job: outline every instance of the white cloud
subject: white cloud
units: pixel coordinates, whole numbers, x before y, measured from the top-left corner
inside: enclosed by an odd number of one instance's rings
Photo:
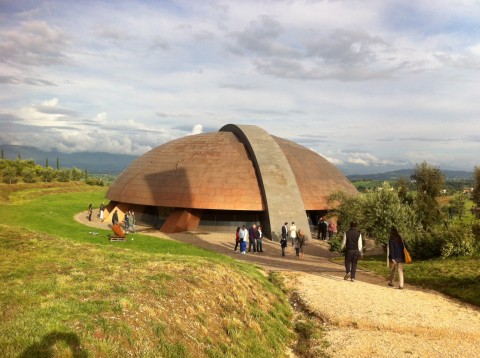
[[[256,124],[277,136],[298,141],[328,158],[333,164],[345,166],[351,163],[374,171],[391,166],[406,167],[424,159],[467,169],[479,160],[472,153],[480,153],[480,142],[471,134],[480,132],[478,90],[480,60],[479,29],[480,14],[474,1],[440,2],[421,0],[409,3],[401,1],[256,1],[226,2],[213,0],[208,2],[175,1],[131,3],[92,2],[88,7],[81,3],[45,1],[18,4],[19,13],[0,13],[0,126],[0,141],[30,144],[48,149],[53,144],[66,151],[101,149],[118,153],[139,154],[174,138],[221,128],[225,123]]]

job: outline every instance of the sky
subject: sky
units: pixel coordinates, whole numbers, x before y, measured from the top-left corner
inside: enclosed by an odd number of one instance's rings
[[[217,131],[228,123],[258,125],[273,135],[294,141],[322,155],[347,174],[376,173],[411,167],[423,162],[444,169],[471,171],[480,164],[480,0],[361,0],[261,0],[83,1],[0,0],[0,144],[25,145],[68,153],[90,151],[140,155],[166,142],[189,135]]]

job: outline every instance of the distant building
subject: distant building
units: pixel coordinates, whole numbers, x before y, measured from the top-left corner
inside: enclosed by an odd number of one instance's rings
[[[121,213],[131,210],[135,211],[137,222],[156,227],[165,232],[178,232],[197,229],[210,230],[230,230],[242,225],[261,224],[267,237],[275,239],[279,236],[281,227],[286,221],[295,223],[310,236],[309,218],[315,220],[329,209],[328,198],[333,192],[342,191],[357,195],[357,190],[335,166],[313,151],[288,140],[273,136],[258,126],[228,124],[216,132],[188,136],[160,145],[137,159],[121,173],[110,187],[106,195],[110,202],[107,210],[111,213],[115,208]]]

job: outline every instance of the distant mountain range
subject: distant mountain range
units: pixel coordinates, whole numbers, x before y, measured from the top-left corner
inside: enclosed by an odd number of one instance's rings
[[[401,177],[409,179],[414,172],[414,169],[402,169],[398,170],[381,173],[373,174],[348,175],[349,180],[353,181],[362,180],[381,180],[385,181],[396,180],[400,179]],[[473,172],[463,171],[445,170],[441,170],[446,180],[473,180]]]
[[[63,153],[54,150],[47,152],[34,147],[13,145],[0,145],[0,148],[3,150],[5,159],[16,159],[20,156],[21,159],[33,159],[38,164],[44,166],[48,157],[50,167],[55,167],[58,157],[61,168],[71,168],[75,167],[83,170],[87,169],[89,173],[117,175],[130,165],[130,163],[139,156],[120,154],[114,154],[102,152],[91,152]],[[414,173],[414,169],[402,169],[376,174],[358,174],[346,175],[351,181],[362,180],[397,180],[402,177],[409,178]],[[447,180],[473,179],[473,172],[464,171],[442,170]]]
[[[20,156],[21,159],[33,159],[39,165],[45,166],[47,157],[49,162],[49,166],[55,168],[58,157],[60,168],[71,168],[75,167],[82,170],[86,169],[89,173],[117,175],[122,171],[129,166],[132,161],[138,156],[119,154],[114,154],[102,152],[89,152],[65,153],[59,152],[54,150],[47,152],[34,147],[11,145],[0,145],[0,147],[3,151],[5,159],[16,159]]]

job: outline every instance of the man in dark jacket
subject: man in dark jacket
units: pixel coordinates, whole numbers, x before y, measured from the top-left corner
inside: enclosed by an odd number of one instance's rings
[[[344,233],[342,242],[341,246],[341,250],[346,249],[345,258],[345,264],[346,274],[343,279],[347,280],[350,276],[353,283],[355,280],[357,264],[359,256],[363,258],[363,245],[361,233],[357,229],[357,223],[352,221],[350,224],[350,228]]]
[[[256,228],[256,224],[253,224],[248,231],[249,233],[249,243],[248,252],[250,252],[253,244],[253,250],[254,254],[256,252],[257,240],[259,235],[257,230]]]
[[[282,237],[280,242],[282,251],[282,256],[285,256],[285,249],[287,246],[288,228],[288,222],[284,222],[286,223],[282,226],[281,233],[282,231]]]

